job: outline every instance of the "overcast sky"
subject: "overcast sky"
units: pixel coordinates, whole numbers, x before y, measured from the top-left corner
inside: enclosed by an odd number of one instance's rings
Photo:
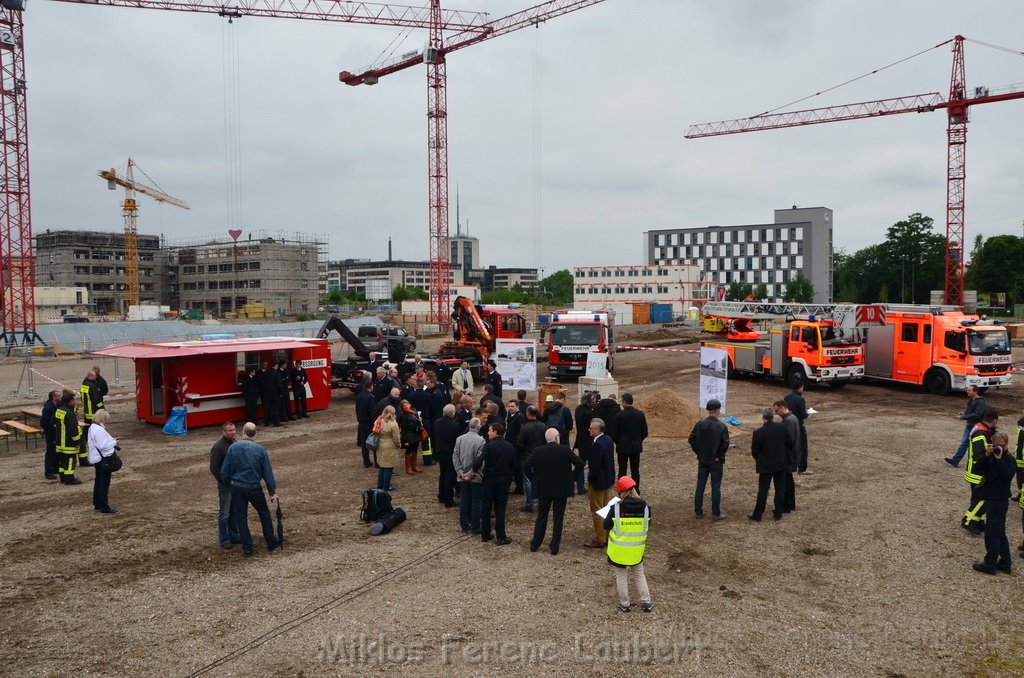
[[[1024,3],[1019,0],[823,2],[819,0],[610,0],[456,52],[448,57],[450,231],[455,234],[455,193],[459,186],[462,225],[480,239],[483,265],[542,266],[546,273],[569,266],[643,263],[642,233],[649,229],[771,222],[776,208],[823,206],[833,208],[836,245],[851,251],[883,240],[886,227],[916,211],[933,218],[940,233],[945,231],[946,116],[943,111],[694,140],[682,138],[689,124],[758,114],[886,66],[959,34],[1013,50],[1024,50]],[[247,17],[230,25],[217,16],[31,0],[25,15],[33,229],[121,229],[120,192],[110,192],[95,171],[124,164],[130,155],[164,190],[191,203],[190,212],[140,199],[139,232],[176,239],[224,234],[230,223],[225,145],[225,92],[236,87],[239,97],[242,229],[326,234],[332,257],[385,258],[390,235],[396,258],[427,259],[426,92],[424,66],[386,76],[374,87],[342,85],[336,74],[370,65],[403,31],[395,28]],[[974,107],[968,132],[966,237],[1024,233],[1024,100]],[[806,108],[931,92],[948,93],[952,52],[945,47],[796,106]],[[967,86],[1024,87],[1024,57],[969,42],[965,45]],[[446,8],[489,12],[495,19],[540,0],[451,0]],[[237,44],[239,78],[225,83],[224,54]],[[398,54],[423,46],[426,32],[413,31],[399,41]],[[534,256],[534,214],[540,221],[540,262]],[[532,150],[539,131],[540,157]]]

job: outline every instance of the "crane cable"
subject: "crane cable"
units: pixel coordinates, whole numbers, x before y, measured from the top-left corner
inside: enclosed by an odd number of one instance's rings
[[[790,107],[826,93],[830,92],[852,83],[876,74],[903,63],[951,43],[954,39],[950,39],[931,47],[874,70],[810,95],[801,98],[750,117],[755,118],[765,116]]]
[[[542,229],[541,225],[542,207],[541,182],[542,176],[541,158],[542,138],[542,61],[543,52],[542,35],[540,30],[541,22],[536,22],[535,27],[533,45],[533,104],[532,175],[532,244],[534,265],[539,274],[542,270]]]

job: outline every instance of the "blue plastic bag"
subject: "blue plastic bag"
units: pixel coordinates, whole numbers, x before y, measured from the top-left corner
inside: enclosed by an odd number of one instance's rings
[[[169,417],[162,430],[164,434],[173,435],[183,435],[187,434],[187,408],[182,406],[172,408],[170,417]]]
[[[738,427],[742,426],[744,424],[731,416],[722,418],[722,421],[732,425]]]

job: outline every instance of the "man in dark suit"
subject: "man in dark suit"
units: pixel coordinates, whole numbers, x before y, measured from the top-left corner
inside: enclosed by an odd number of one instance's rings
[[[776,521],[782,518],[785,503],[788,456],[789,449],[787,428],[785,424],[774,421],[774,413],[772,408],[765,408],[762,413],[763,425],[752,433],[751,453],[756,462],[756,470],[759,475],[759,485],[754,511],[747,516],[750,520],[760,521],[766,505],[768,486],[774,483],[774,504],[773,515]]]
[[[374,422],[373,413],[376,403],[373,398],[372,391],[372,380],[367,377],[362,383],[355,400],[355,408],[357,423],[357,444],[361,449],[364,467],[372,466],[369,449],[364,444],[371,431]]]
[[[618,477],[626,476],[627,463],[630,469],[630,475],[639,488],[640,480],[639,465],[641,453],[643,449],[643,441],[648,435],[648,427],[644,413],[635,407],[633,396],[626,392],[622,396],[623,409],[615,416],[616,448],[618,459]]]
[[[589,496],[590,513],[593,520],[595,538],[583,545],[589,548],[606,548],[608,531],[604,529],[604,520],[594,512],[606,506],[614,495],[614,487],[616,480],[614,462],[614,445],[611,438],[605,433],[606,425],[602,419],[595,417],[590,422],[589,430],[593,438],[588,466]]]
[[[550,554],[555,555],[559,552],[566,502],[568,497],[573,495],[575,475],[583,469],[583,462],[568,445],[560,444],[558,430],[549,427],[545,434],[546,443],[531,451],[523,464],[523,472],[531,478],[533,493],[539,502],[538,513],[535,523],[533,537],[530,543],[530,552],[537,552],[546,534],[549,511],[554,506],[552,535],[549,545]]]
[[[455,419],[456,407],[450,403],[443,407],[442,416],[431,424],[433,456],[439,465],[438,501],[450,508],[456,506],[454,499],[454,491],[456,480],[456,474],[453,462],[453,455],[457,438],[461,435],[460,425]]]
[[[268,426],[272,425],[276,427],[282,426],[279,417],[279,398],[277,386],[274,376],[275,370],[271,370],[269,362],[262,362],[256,377],[264,412],[264,424]]]
[[[505,422],[506,418],[506,410],[501,398],[496,395],[493,385],[487,382],[483,387],[484,394],[481,398],[480,403],[480,407],[486,407],[486,402],[494,402],[498,408],[498,416],[500,421]]]

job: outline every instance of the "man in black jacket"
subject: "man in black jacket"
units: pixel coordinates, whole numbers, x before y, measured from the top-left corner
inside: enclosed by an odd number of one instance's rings
[[[371,432],[374,421],[373,412],[376,404],[372,394],[372,381],[367,377],[362,383],[355,401],[355,410],[357,422],[357,444],[361,449],[364,467],[368,468],[373,465],[370,459],[370,451],[365,445],[366,439]]]
[[[762,410],[762,426],[752,433],[751,453],[756,463],[756,470],[759,475],[758,491],[754,511],[747,516],[752,520],[760,521],[765,508],[769,485],[774,483],[774,506],[773,515],[776,520],[781,520],[783,513],[788,459],[787,440],[788,433],[785,425],[774,421],[774,413],[771,407]]]
[[[780,419],[787,432],[786,443],[787,454],[786,473],[784,479],[785,484],[783,508],[783,513],[789,513],[796,509],[795,494],[795,483],[794,476],[798,470],[800,452],[799,447],[800,435],[799,422],[793,413],[788,409],[785,400],[778,400],[773,403],[774,412]]]
[[[577,451],[581,460],[585,465],[589,458],[592,440],[589,434],[589,425],[594,416],[594,411],[599,395],[595,392],[586,392],[581,403],[577,407],[575,411],[575,423],[576,435],[573,447]],[[582,495],[586,493],[584,468],[581,468],[576,477],[576,495]]]
[[[566,393],[559,391],[556,396],[548,395],[544,409],[540,418],[548,427],[558,429],[561,439],[569,440],[569,434],[573,429],[572,415],[566,406]]]
[[[511,483],[516,449],[503,438],[505,431],[504,424],[497,422],[490,425],[488,431],[489,440],[484,446],[479,457],[472,467],[473,472],[478,472],[483,468],[483,498],[481,514],[481,541],[486,542],[491,540],[491,515],[492,509],[494,514],[494,535],[496,539],[496,545],[505,545],[511,543],[511,539],[507,536],[505,523],[509,484]]]
[[[489,383],[485,383],[483,386],[484,395],[480,398],[480,406],[485,408],[487,402],[494,402],[498,408],[498,416],[500,421],[505,422],[506,416],[506,411],[505,406],[500,397],[495,392],[493,385]]]
[[[1004,433],[997,432],[991,435],[991,442],[987,445],[983,456],[975,461],[974,470],[984,478],[979,490],[979,496],[985,502],[986,510],[984,532],[986,554],[983,561],[974,563],[973,570],[992,575],[999,571],[1011,574],[1011,556],[1005,526],[1011,482],[1016,474],[1016,461],[1008,450],[1007,437]]]
[[[246,421],[258,422],[258,404],[260,392],[259,384],[256,377],[256,371],[255,367],[248,367],[239,380],[238,385],[241,389],[246,409]]]
[[[222,435],[212,446],[210,454],[210,471],[217,483],[219,501],[218,522],[218,535],[221,548],[229,549],[235,544],[240,543],[240,536],[237,526],[230,513],[232,492],[230,483],[227,478],[222,478],[220,472],[229,447],[236,441],[236,425],[232,422],[225,422],[222,427]]]
[[[382,365],[375,368],[374,372],[373,391],[374,400],[378,402],[383,398],[389,394],[392,388],[399,385],[394,383],[384,367]]]
[[[605,433],[606,425],[602,419],[595,417],[590,421],[589,430],[593,438],[590,459],[588,464],[589,498],[589,507],[594,529],[594,539],[583,545],[588,548],[606,548],[608,533],[604,526],[604,519],[594,513],[608,504],[614,495],[614,487],[616,480],[614,462],[614,446],[610,437]]]
[[[613,441],[617,440],[615,427],[614,426],[616,418],[621,409],[613,392],[606,397],[600,399],[594,409],[593,416],[602,419],[606,425],[606,433]]]
[[[44,458],[44,477],[48,480],[58,480],[58,460],[56,448],[56,432],[53,426],[53,418],[58,406],[62,394],[59,390],[49,392],[47,401],[42,406],[39,428],[43,431],[46,447]]]
[[[639,465],[641,453],[643,449],[643,441],[649,435],[645,414],[634,406],[634,398],[630,393],[622,394],[623,409],[615,416],[615,427],[616,433],[615,438],[618,463],[618,477],[626,476],[627,463],[630,469],[630,475],[639,489],[640,481]]]
[[[279,418],[279,399],[277,386],[273,373],[276,370],[270,370],[269,363],[263,362],[256,376],[264,412],[264,424],[279,427],[282,425]]]
[[[787,406],[796,418],[799,424],[800,437],[799,442],[798,474],[805,474],[810,473],[807,468],[808,464],[808,444],[806,426],[808,415],[804,393],[804,382],[800,380],[790,393],[784,396]]]
[[[290,380],[285,361],[281,360],[273,371],[273,377],[277,390],[278,395],[279,417],[280,421],[292,421],[296,418],[292,416],[291,409],[291,401],[289,391]]]
[[[488,362],[489,370],[486,379],[486,383],[492,386],[494,395],[500,400],[503,398],[503,387],[501,374],[498,372],[496,362],[491,358]]]
[[[555,556],[559,551],[567,497],[573,495],[574,476],[583,469],[583,463],[568,445],[560,444],[557,429],[547,429],[545,436],[546,443],[534,449],[523,463],[523,472],[532,479],[533,492],[539,503],[530,550],[536,552],[543,541],[547,526],[549,512],[554,506],[552,535],[549,544],[549,552]]]
[[[308,413],[306,389],[306,385],[308,382],[308,376],[306,371],[299,360],[294,360],[292,368],[288,373],[291,389],[295,403],[295,413],[297,418],[308,418]]]
[[[965,426],[959,446],[953,456],[945,458],[946,462],[956,468],[967,451],[970,443],[970,435],[973,428],[980,422],[987,407],[986,403],[976,386],[971,385],[966,388],[966,392],[969,399],[964,412],[957,416],[957,419],[965,422]]]
[[[507,405],[506,414],[507,412],[505,439],[517,447],[516,463],[514,469],[514,476],[513,480],[515,485],[514,494],[524,494],[525,490],[523,481],[522,464],[523,458],[518,452],[518,436],[526,422],[526,418],[525,413],[519,411],[517,400],[510,400]]]
[[[444,405],[442,416],[432,423],[432,445],[434,461],[439,464],[438,501],[450,508],[456,506],[454,499],[454,491],[456,480],[456,474],[453,462],[453,455],[457,438],[461,435],[460,427],[455,418],[455,406],[451,404]]]
[[[526,416],[527,421],[522,427],[516,439],[516,445],[518,460],[520,466],[534,449],[545,443],[545,434],[548,429],[547,425],[539,419],[539,414],[536,406],[528,406]],[[533,511],[533,501],[532,482],[528,476],[522,473],[522,483],[526,498],[523,510],[527,512]]]
[[[724,472],[725,456],[729,446],[729,434],[726,425],[718,419],[721,413],[721,402],[716,399],[710,399],[706,405],[708,416],[695,424],[688,439],[691,447],[698,459],[698,474],[695,493],[694,507],[695,517],[703,519],[703,498],[708,479],[711,478],[712,516],[717,519],[724,517],[720,505],[722,480]]]

